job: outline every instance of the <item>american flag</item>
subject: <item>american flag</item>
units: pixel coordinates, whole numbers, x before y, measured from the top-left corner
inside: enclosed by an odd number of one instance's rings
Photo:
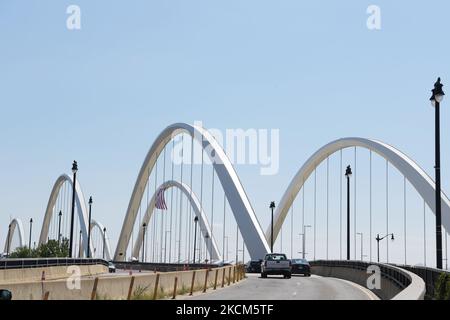
[[[157,209],[163,210],[167,210],[167,206],[165,200],[164,193],[166,189],[167,188],[160,188],[157,193],[156,197],[156,201],[155,206]]]

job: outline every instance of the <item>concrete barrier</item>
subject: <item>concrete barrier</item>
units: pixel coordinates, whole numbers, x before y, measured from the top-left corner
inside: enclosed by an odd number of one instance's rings
[[[68,279],[37,281],[25,283],[10,283],[1,285],[1,288],[10,290],[12,292],[13,300],[42,300],[46,292],[49,292],[48,300],[88,300],[92,298],[99,299],[118,300],[123,299],[148,300],[152,300],[154,296],[156,280],[159,276],[156,299],[172,299],[175,277],[177,278],[177,291],[175,296],[189,293],[192,284],[193,272],[196,273],[193,286],[195,292],[204,291],[206,278],[206,288],[214,288],[215,280],[215,269],[208,271],[207,268],[202,270],[173,272],[163,273],[135,273],[132,275],[105,275],[98,278],[96,286],[94,277],[80,279],[79,288],[69,289],[73,282]],[[226,266],[228,267],[218,268],[217,279],[217,283],[228,282],[228,275],[233,266]],[[133,280],[132,288],[130,294],[130,285]],[[209,276],[205,277],[207,272],[209,272]],[[95,288],[95,295],[92,294]]]
[[[391,265],[358,261],[342,261],[338,260],[334,261],[321,260],[310,262],[312,273],[321,276],[339,278],[353,282],[369,289],[381,299],[386,300],[423,300],[425,295],[425,284],[423,280],[413,273],[408,271]],[[378,268],[380,272],[379,276],[380,284],[379,288],[368,288],[368,282],[374,274],[367,268],[374,267]]]
[[[19,269],[12,269],[0,270],[0,286],[5,284],[12,283],[17,283],[38,281],[42,280],[43,275],[45,280],[52,280],[68,278],[72,273],[68,273],[68,266],[52,266],[50,267],[27,268]],[[96,275],[108,272],[108,267],[101,265],[80,265],[79,268],[82,276]]]

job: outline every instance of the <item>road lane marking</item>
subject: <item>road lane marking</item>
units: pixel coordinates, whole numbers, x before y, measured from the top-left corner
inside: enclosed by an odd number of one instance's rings
[[[346,283],[350,285],[364,293],[370,300],[380,300],[380,298],[373,293],[373,292],[366,288],[360,285],[350,281],[338,278],[334,278],[332,279],[336,279]]]

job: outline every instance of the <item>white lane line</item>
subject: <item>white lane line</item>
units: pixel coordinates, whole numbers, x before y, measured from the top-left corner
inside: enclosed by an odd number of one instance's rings
[[[366,294],[370,300],[380,300],[380,298],[373,293],[373,292],[366,288],[360,285],[350,281],[338,278],[332,278],[346,283],[356,288]]]

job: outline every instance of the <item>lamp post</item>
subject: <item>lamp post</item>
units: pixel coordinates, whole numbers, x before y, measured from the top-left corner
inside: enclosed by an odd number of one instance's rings
[[[275,203],[273,200],[270,204],[271,214],[271,253],[273,253],[273,243],[274,241],[273,236],[274,218],[273,216],[275,207]]]
[[[145,236],[147,224],[144,222],[142,226],[143,227],[143,231],[142,246],[142,262],[145,262]]]
[[[60,209],[58,216],[58,244],[60,244],[61,236],[61,224],[62,212]]]
[[[73,160],[72,169],[73,176],[72,187],[72,199],[71,214],[70,231],[69,252],[69,256],[72,257],[73,242],[74,222],[75,201],[76,191],[76,176],[78,169],[77,162]]]
[[[229,249],[228,244],[229,236],[225,236],[226,242],[226,261],[228,261],[228,255],[229,251],[228,247]]]
[[[172,230],[166,230],[165,232],[164,247],[164,263],[166,263],[167,259],[166,261],[167,257],[167,234],[172,232],[170,231]]]
[[[352,171],[350,165],[348,165],[346,169],[345,175],[347,179],[347,260],[350,260],[350,179],[352,175]]]
[[[194,236],[193,253],[193,262],[195,265],[196,261],[196,246],[197,234],[197,230],[198,218],[199,217],[195,216],[194,221]]]
[[[82,240],[82,230],[80,230],[79,235],[79,258],[83,257],[82,256],[82,242],[81,244]]]
[[[209,255],[209,260],[208,259],[209,250],[208,249],[208,244],[211,239],[210,240],[210,235],[207,233],[205,236],[205,248],[206,250],[205,255],[206,257],[205,262],[208,263],[208,261],[209,261],[212,260],[211,255]]]
[[[306,228],[310,228],[312,226],[310,225],[304,225],[303,228],[303,233],[300,233],[300,234],[302,237],[302,258],[305,259],[306,257]]]
[[[10,247],[10,238],[11,226],[11,222],[8,226],[7,242],[7,246],[6,251],[8,252],[6,252],[8,257],[9,257]]]
[[[377,244],[377,260],[379,264],[380,261],[379,244],[379,242],[388,237],[391,236],[391,240],[393,241],[395,240],[394,235],[392,232],[391,234],[387,234],[386,236],[380,238],[380,236],[378,233],[376,238]]]
[[[361,243],[360,247],[361,253],[361,261],[363,261],[363,256],[364,258],[363,251],[363,234],[362,232],[358,232],[357,235],[359,235],[361,238]]]
[[[238,255],[239,253],[239,228],[237,224],[236,227],[236,256],[235,263],[237,264],[239,259]]]
[[[437,261],[436,265],[438,269],[442,269],[442,236],[441,195],[440,150],[440,104],[442,101],[445,94],[442,89],[441,79],[439,77],[434,85],[434,89],[432,91],[432,96],[430,99],[432,105],[435,109],[435,176],[436,186],[435,190],[436,212],[436,257]]]
[[[106,227],[104,227],[103,232],[103,247],[102,250],[103,248],[102,256],[104,260],[105,258],[105,254],[106,238],[106,229],[107,231]]]
[[[30,251],[31,249],[31,245],[32,229],[33,220],[34,219],[30,218],[30,224],[29,239],[29,245],[28,247]]]
[[[89,204],[89,209],[88,226],[88,232],[87,249],[87,258],[90,258],[90,246],[91,228],[91,215],[92,205],[93,201],[92,196],[90,196],[88,204]]]

